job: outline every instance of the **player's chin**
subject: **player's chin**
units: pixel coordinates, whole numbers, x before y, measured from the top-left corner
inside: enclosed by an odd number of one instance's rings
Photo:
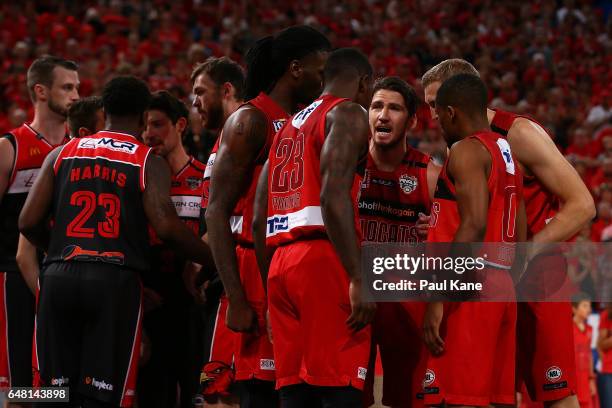
[[[374,137],[374,143],[380,146],[388,146],[394,144],[395,139],[396,139],[393,133],[379,132],[375,132]]]

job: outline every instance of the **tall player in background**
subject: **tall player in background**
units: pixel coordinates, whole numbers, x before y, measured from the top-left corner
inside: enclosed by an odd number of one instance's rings
[[[450,151],[439,177],[433,202],[428,242],[478,243],[489,242],[505,245],[524,240],[526,235],[526,224],[520,171],[514,162],[508,142],[500,135],[491,131],[486,117],[487,91],[485,85],[478,77],[470,74],[459,74],[445,81],[438,90],[436,100],[436,112]],[[424,340],[430,352],[424,384],[425,404],[436,406],[443,404],[465,406],[514,405],[516,305],[511,299],[495,302],[458,302],[447,304],[432,301],[428,303],[424,321]],[[496,252],[491,248],[488,252],[486,268],[479,272],[484,280],[482,284],[486,290],[491,284],[512,289],[511,269],[514,259],[507,256],[507,249]]]
[[[417,123],[416,112],[418,101],[415,91],[399,77],[385,77],[375,83],[372,100],[369,109],[369,125],[372,136],[370,144],[366,173],[362,185],[359,204],[360,221],[364,242],[395,242],[416,245],[420,240],[415,224],[419,213],[429,214],[433,194],[440,169],[428,156],[407,145],[407,136]],[[419,302],[379,302],[372,326],[373,349],[365,396],[367,407],[374,402],[372,388],[374,376],[373,363],[377,345],[380,351],[383,370],[383,404],[392,407],[410,407],[416,404],[416,393],[422,389],[421,384],[425,370],[426,350],[421,338],[421,327],[426,304]],[[412,383],[411,392],[406,392],[406,387]]]
[[[20,127],[9,132],[0,138],[0,212],[2,216],[0,229],[0,388],[13,386],[32,386],[32,349],[31,345],[34,327],[35,299],[17,265],[16,259],[19,237],[17,219],[29,192],[47,155],[53,148],[66,142],[66,118],[69,107],[79,98],[78,90],[79,84],[77,65],[73,62],[51,56],[45,56],[34,61],[27,72],[27,85],[34,108],[34,120],[29,124],[25,123]],[[31,253],[35,252],[32,245],[24,240],[24,250]]]
[[[376,305],[362,301],[362,282],[357,201],[370,133],[365,107],[370,104],[372,84],[372,69],[366,56],[356,49],[346,48],[333,51],[325,67],[325,87],[322,95],[307,107],[292,117],[275,139],[269,154],[268,164],[258,184],[256,208],[257,222],[253,228],[263,279],[267,281],[270,317],[277,371],[276,387],[280,389],[282,408],[317,406],[313,399],[319,399],[324,407],[363,407],[362,392],[367,373],[371,331],[369,325],[374,315]],[[274,250],[268,275],[266,245]]]
[[[567,240],[580,230],[595,214],[593,199],[580,177],[559,151],[550,137],[541,126],[529,118],[498,110],[487,109],[487,117],[492,129],[506,137],[524,175],[524,189],[528,226],[528,238],[535,244],[557,243]],[[571,303],[530,302],[518,304],[517,386],[525,383],[532,399],[556,408],[577,407],[578,402],[575,396],[575,370]],[[428,104],[433,118],[437,118],[435,107],[436,94],[442,82],[454,75],[464,73],[480,76],[478,72],[469,62],[458,59],[449,59],[438,64],[423,75],[422,81],[425,92],[425,100]],[[562,374],[561,378],[546,376],[550,367],[559,367]],[[534,252],[529,258],[537,256]]]
[[[227,326],[240,334],[236,343],[235,353],[236,381],[242,381],[245,386],[241,396],[241,405],[247,407],[267,407],[275,404],[277,395],[274,391],[274,361],[272,347],[265,330],[266,297],[255,255],[251,230],[254,198],[257,181],[274,136],[292,112],[296,111],[299,104],[308,104],[320,94],[323,80],[322,74],[330,44],[325,36],[309,26],[293,26],[272,36],[261,39],[247,53],[246,103],[228,118],[223,128],[223,134],[212,170],[210,195],[206,216],[209,237],[217,268],[229,302],[226,317]]]
[[[190,315],[192,300],[183,283],[182,275],[185,265],[185,259],[163,243],[151,231],[152,260],[151,269],[142,275],[145,310],[143,325],[151,343],[151,357],[141,369],[138,385],[139,406],[156,407],[174,406],[177,401],[177,383],[180,387],[180,407],[192,407],[191,399],[196,390],[193,363],[194,356],[190,355],[194,348],[190,346]],[[166,160],[172,173],[170,197],[181,220],[197,235],[199,227],[200,205],[204,164],[187,154],[182,142],[183,133],[188,125],[189,111],[183,103],[166,91],[154,93],[147,113],[146,126],[143,136],[144,143]]]
[[[19,218],[19,228],[26,238],[47,253],[40,279],[35,344],[38,385],[69,385],[72,404],[87,407],[130,407],[134,398],[140,348],[142,288],[138,274],[148,273],[150,265],[149,225],[154,229],[158,237],[186,256],[212,268],[212,258],[208,247],[181,222],[169,197],[170,176],[167,164],[139,140],[144,127],[144,114],[151,96],[145,83],[133,77],[115,77],[104,86],[102,98],[106,117],[106,129],[88,138],[74,139],[48,156]],[[53,218],[53,229],[48,221]]]
[[[232,387],[235,333],[227,328],[225,320],[227,309],[227,297],[223,295],[223,285],[216,273],[205,282],[205,292],[200,287],[202,279],[198,277],[199,266],[189,263],[185,272],[187,286],[196,299],[205,293],[204,327],[203,334],[206,353],[203,357],[204,366],[197,367],[201,371],[200,380],[202,387],[202,393],[209,406],[223,407],[236,406],[239,402],[237,391]],[[245,83],[244,71],[237,63],[226,57],[216,58],[211,57],[194,68],[191,76],[194,98],[193,105],[198,110],[205,128],[219,131],[216,142],[208,159],[203,178],[200,217],[200,233],[203,240],[207,241],[206,226],[204,217],[208,203],[210,177],[221,137],[221,130],[228,117],[232,114],[244,103]]]
[[[95,96],[91,97],[82,98],[72,103],[68,110],[67,123],[71,138],[88,136],[97,132],[104,128],[104,115],[102,107],[102,102],[100,97]],[[35,247],[20,234],[16,259],[19,269],[32,293],[36,295],[37,282],[39,274],[39,257]]]

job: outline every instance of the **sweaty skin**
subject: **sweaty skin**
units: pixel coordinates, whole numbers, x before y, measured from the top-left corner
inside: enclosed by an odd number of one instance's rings
[[[248,303],[240,278],[235,251],[235,243],[230,226],[230,219],[232,212],[251,179],[256,160],[266,143],[267,123],[264,114],[254,107],[247,105],[237,110],[226,122],[223,128],[223,137],[216,158],[211,177],[211,187],[209,204],[205,214],[209,238],[217,269],[229,301],[226,323],[231,330],[239,332],[247,332],[255,330],[257,326],[257,316]],[[216,190],[214,186],[224,186]]]

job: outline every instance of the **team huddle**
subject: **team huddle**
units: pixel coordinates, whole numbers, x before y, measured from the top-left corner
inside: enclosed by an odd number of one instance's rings
[[[28,70],[28,85],[35,108],[35,119],[0,138],[0,205],[3,216],[0,234],[0,325],[0,386],[69,386],[72,406],[89,407],[192,407],[192,396],[202,393],[205,406],[275,407],[365,407],[373,404],[374,362],[379,351],[383,370],[383,404],[393,407],[446,406],[516,406],[516,391],[525,388],[531,399],[556,407],[578,407],[571,304],[567,303],[467,302],[367,302],[364,297],[367,271],[361,269],[362,242],[417,244],[423,242],[547,243],[567,241],[595,215],[591,194],[542,127],[530,118],[487,108],[488,94],[477,70],[467,61],[452,58],[432,67],[423,77],[424,98],[449,147],[442,167],[406,142],[415,125],[419,100],[414,89],[399,77],[375,78],[368,57],[354,47],[333,50],[327,37],[308,26],[293,26],[256,42],[246,56],[246,71],[228,58],[211,58],[196,66],[192,74],[193,102],[205,127],[220,132],[206,165],[189,156],[181,142],[190,114],[183,103],[165,90],[151,94],[144,81],[122,75],[107,82],[100,97],[79,99],[77,65],[58,57],[42,57]],[[503,256],[488,258],[483,275],[512,288],[513,259]],[[192,304],[206,304],[206,327],[196,328],[206,347],[189,345]],[[525,258],[538,259],[537,244]]]

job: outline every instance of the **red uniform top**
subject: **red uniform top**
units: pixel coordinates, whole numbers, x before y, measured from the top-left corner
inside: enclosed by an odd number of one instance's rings
[[[282,127],[289,116],[278,104],[267,95],[262,92],[255,98],[245,103],[253,106],[261,111],[266,116],[267,127],[266,142],[264,146],[257,156],[250,184],[248,188],[240,198],[234,210],[230,219],[231,228],[237,243],[246,246],[252,246],[253,242],[252,233],[253,210],[255,194],[258,180],[264,164],[268,156],[269,150],[275,135]],[[201,204],[203,209],[207,209],[210,187],[210,178],[222,136],[221,134],[215,144],[207,162],[204,174],[204,179]]]
[[[42,164],[47,155],[58,145],[52,145],[46,139],[27,124],[23,125],[7,133],[3,137],[8,139],[14,147],[15,157],[7,189],[0,203],[0,212],[2,216],[0,223],[0,271],[18,271],[15,259],[18,243],[19,234],[17,224],[18,217],[25,202],[28,193],[33,185]],[[69,139],[65,137],[61,144],[66,143]]]
[[[549,191],[539,182],[535,176],[523,174],[523,191],[527,218],[528,234],[529,238],[544,228],[545,225],[552,219],[559,209],[559,201],[557,197]],[[491,124],[491,129],[496,132],[506,137],[510,128],[516,119],[522,117],[537,123],[531,118],[505,111],[499,110],[495,110],[496,113]]]
[[[602,365],[602,373],[612,374],[612,349],[608,349],[608,350],[601,353]],[[607,310],[606,310],[601,313],[600,317],[599,330],[606,329],[608,332],[608,338],[612,337],[612,321]]]
[[[416,229],[416,223],[419,211],[427,215],[431,207],[427,179],[427,167],[430,160],[429,156],[413,148],[409,147],[399,166],[393,171],[388,172],[379,170],[369,154],[365,175],[361,187],[359,206],[360,224],[364,240],[370,242],[393,242],[418,243],[419,239]]]
[[[577,394],[578,400],[582,403],[590,403],[591,399],[589,380],[593,374],[592,363],[591,345],[592,333],[592,329],[589,325],[585,323],[585,329],[583,333],[574,322],[574,332],[575,358],[576,362]]]
[[[521,174],[513,159],[509,144],[506,139],[493,132],[481,132],[470,136],[483,144],[491,155],[491,169],[487,184],[489,193],[489,205],[487,215],[487,227],[483,242],[508,243],[516,243],[515,224],[515,219],[522,187]],[[431,217],[431,227],[428,233],[428,242],[452,242],[460,223],[460,219],[456,199],[456,193],[454,185],[447,173],[448,157],[439,176],[432,206]],[[490,251],[487,260],[487,264],[498,267],[511,268],[514,258],[514,251],[509,247],[509,251],[500,250]]]
[[[268,202],[266,240],[267,245],[276,246],[289,243],[301,238],[327,237],[323,221],[320,203],[321,182],[320,169],[320,155],[325,139],[325,122],[326,114],[337,105],[347,100],[330,95],[324,95],[291,118],[289,123],[281,130],[275,139],[269,153]],[[356,175],[351,193],[357,205],[360,178]],[[357,218],[357,209],[355,205],[355,215]]]

